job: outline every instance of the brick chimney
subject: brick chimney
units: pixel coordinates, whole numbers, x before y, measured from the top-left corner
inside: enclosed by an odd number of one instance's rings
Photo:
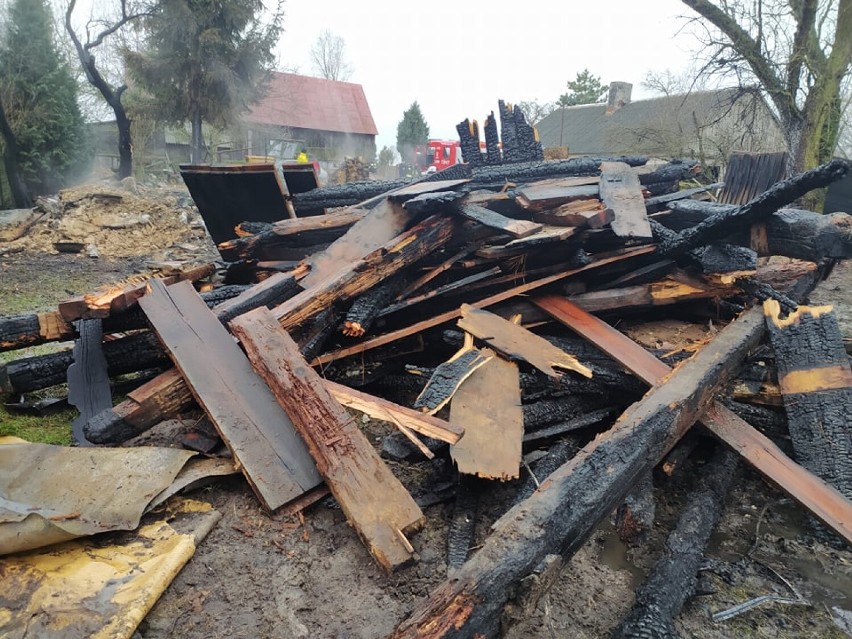
[[[611,114],[630,102],[632,89],[632,84],[624,82],[612,82],[609,87],[609,92],[606,113]]]

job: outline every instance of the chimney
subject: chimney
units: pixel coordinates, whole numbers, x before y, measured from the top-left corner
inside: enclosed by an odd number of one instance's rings
[[[609,87],[609,92],[606,113],[611,114],[627,104],[629,104],[631,98],[632,84],[624,82],[612,82]]]

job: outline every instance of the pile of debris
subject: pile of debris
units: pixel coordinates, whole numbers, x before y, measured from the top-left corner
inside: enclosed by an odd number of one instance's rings
[[[537,483],[495,525],[485,544],[468,559],[472,529],[467,515],[452,523],[447,561],[456,570],[396,628],[393,637],[493,636],[534,607],[562,565],[616,508],[622,535],[635,537],[648,527],[647,498],[652,468],[691,454],[677,444],[696,421],[735,452],[716,452],[686,510],[618,636],[671,636],[671,623],[691,591],[704,549],[720,513],[738,454],[849,543],[852,539],[852,437],[846,415],[852,407],[852,371],[830,308],[798,306],[836,260],[852,255],[849,215],[822,216],[784,206],[848,173],[850,164],[838,160],[781,182],[777,161],[744,155],[735,161],[765,167],[741,183],[728,182],[717,203],[706,195],[718,185],[679,190],[700,168],[690,160],[649,165],[646,158],[543,160],[532,130],[504,104],[502,147],[494,146],[494,117],[485,123],[487,154],[479,154],[478,127],[466,121],[468,163],[413,183],[358,183],[312,190],[294,198],[297,217],[265,225],[218,246],[239,284],[192,286],[211,277],[212,267],[69,301],[54,312],[0,319],[0,349],[11,350],[46,341],[76,339],[75,350],[12,360],[0,372],[2,390],[15,396],[69,381],[69,399],[82,413],[73,428],[79,445],[120,443],[197,404],[216,429],[185,440],[206,453],[222,442],[267,510],[301,511],[330,492],[377,563],[390,572],[417,560],[415,535],[425,514],[358,427],[347,408],[390,423],[399,431],[382,443],[385,457],[451,457],[460,477],[522,482],[525,451],[543,451],[531,472]],[[711,340],[674,353],[650,352],[595,315],[620,318],[673,305],[725,327]],[[745,419],[777,429],[778,421],[760,400],[770,396],[785,409],[797,463]],[[109,381],[127,373],[143,374],[146,381],[113,408]],[[323,215],[307,214],[358,197],[356,205]],[[742,366],[757,350],[766,367]],[[725,390],[740,370],[732,403]],[[461,481],[456,492],[462,514],[465,495]]]

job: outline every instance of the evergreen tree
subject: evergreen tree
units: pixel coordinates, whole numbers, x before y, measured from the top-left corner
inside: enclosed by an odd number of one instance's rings
[[[562,107],[597,103],[602,101],[609,89],[609,85],[602,84],[600,77],[592,75],[587,68],[578,73],[575,80],[566,82],[569,92],[561,95],[558,101],[558,105]]]
[[[280,33],[280,10],[268,23],[263,21],[264,7],[262,0],[162,0],[151,17],[146,19],[147,39],[145,52],[124,52],[130,75],[146,93],[152,114],[161,121],[172,124],[192,123],[191,161],[197,163],[204,159],[202,123],[207,123],[221,129],[234,125],[253,102],[259,98],[274,60],[273,49]]]
[[[35,194],[53,192],[78,176],[90,152],[85,141],[84,121],[77,101],[77,86],[67,64],[55,47],[53,18],[47,0],[12,0],[0,47],[0,97],[14,142],[7,139],[7,146],[17,147],[16,159],[19,170],[28,189]]]
[[[399,122],[397,130],[397,149],[404,161],[414,164],[414,147],[420,145],[425,145],[429,137],[429,127],[424,118],[417,100],[403,114],[403,119]]]

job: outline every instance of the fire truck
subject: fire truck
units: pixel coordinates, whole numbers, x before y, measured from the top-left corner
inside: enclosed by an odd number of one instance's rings
[[[415,147],[414,152],[415,166],[424,174],[442,170],[454,165],[462,162],[460,143],[455,140],[449,140],[429,139],[426,145],[419,145]]]

